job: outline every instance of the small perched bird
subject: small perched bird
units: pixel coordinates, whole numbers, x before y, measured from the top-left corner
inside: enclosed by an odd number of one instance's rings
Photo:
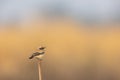
[[[38,51],[37,51],[30,56],[29,59],[33,59],[35,57],[37,59],[38,63],[38,68],[39,76],[39,80],[42,80],[41,75],[42,77],[41,72],[41,65],[42,57],[43,57],[45,53],[45,49],[44,51],[45,47],[39,47]]]
[[[35,57],[39,58],[40,60],[41,58],[44,54],[46,52],[36,52],[32,54],[29,58],[29,59],[33,59]]]

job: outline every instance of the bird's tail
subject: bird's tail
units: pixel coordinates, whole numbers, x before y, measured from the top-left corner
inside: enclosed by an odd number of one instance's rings
[[[33,55],[29,57],[29,59],[33,59],[35,57]]]

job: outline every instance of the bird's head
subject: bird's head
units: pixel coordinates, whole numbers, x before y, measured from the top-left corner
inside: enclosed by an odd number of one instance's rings
[[[40,48],[39,46],[39,50],[45,50],[46,47],[41,46]]]

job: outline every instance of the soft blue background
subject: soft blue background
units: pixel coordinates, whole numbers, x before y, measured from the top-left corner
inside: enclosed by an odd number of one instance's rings
[[[24,22],[24,21],[39,17],[40,18],[39,16],[44,14],[44,16],[62,16],[66,16],[79,21],[92,22],[102,22],[115,21],[119,21],[120,17],[120,1],[118,0],[0,0],[0,22],[3,23],[8,23],[14,21]]]

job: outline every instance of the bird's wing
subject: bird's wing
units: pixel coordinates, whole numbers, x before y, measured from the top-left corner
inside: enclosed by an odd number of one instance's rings
[[[34,54],[33,52],[33,56],[36,56],[41,54],[39,52],[35,52]]]

